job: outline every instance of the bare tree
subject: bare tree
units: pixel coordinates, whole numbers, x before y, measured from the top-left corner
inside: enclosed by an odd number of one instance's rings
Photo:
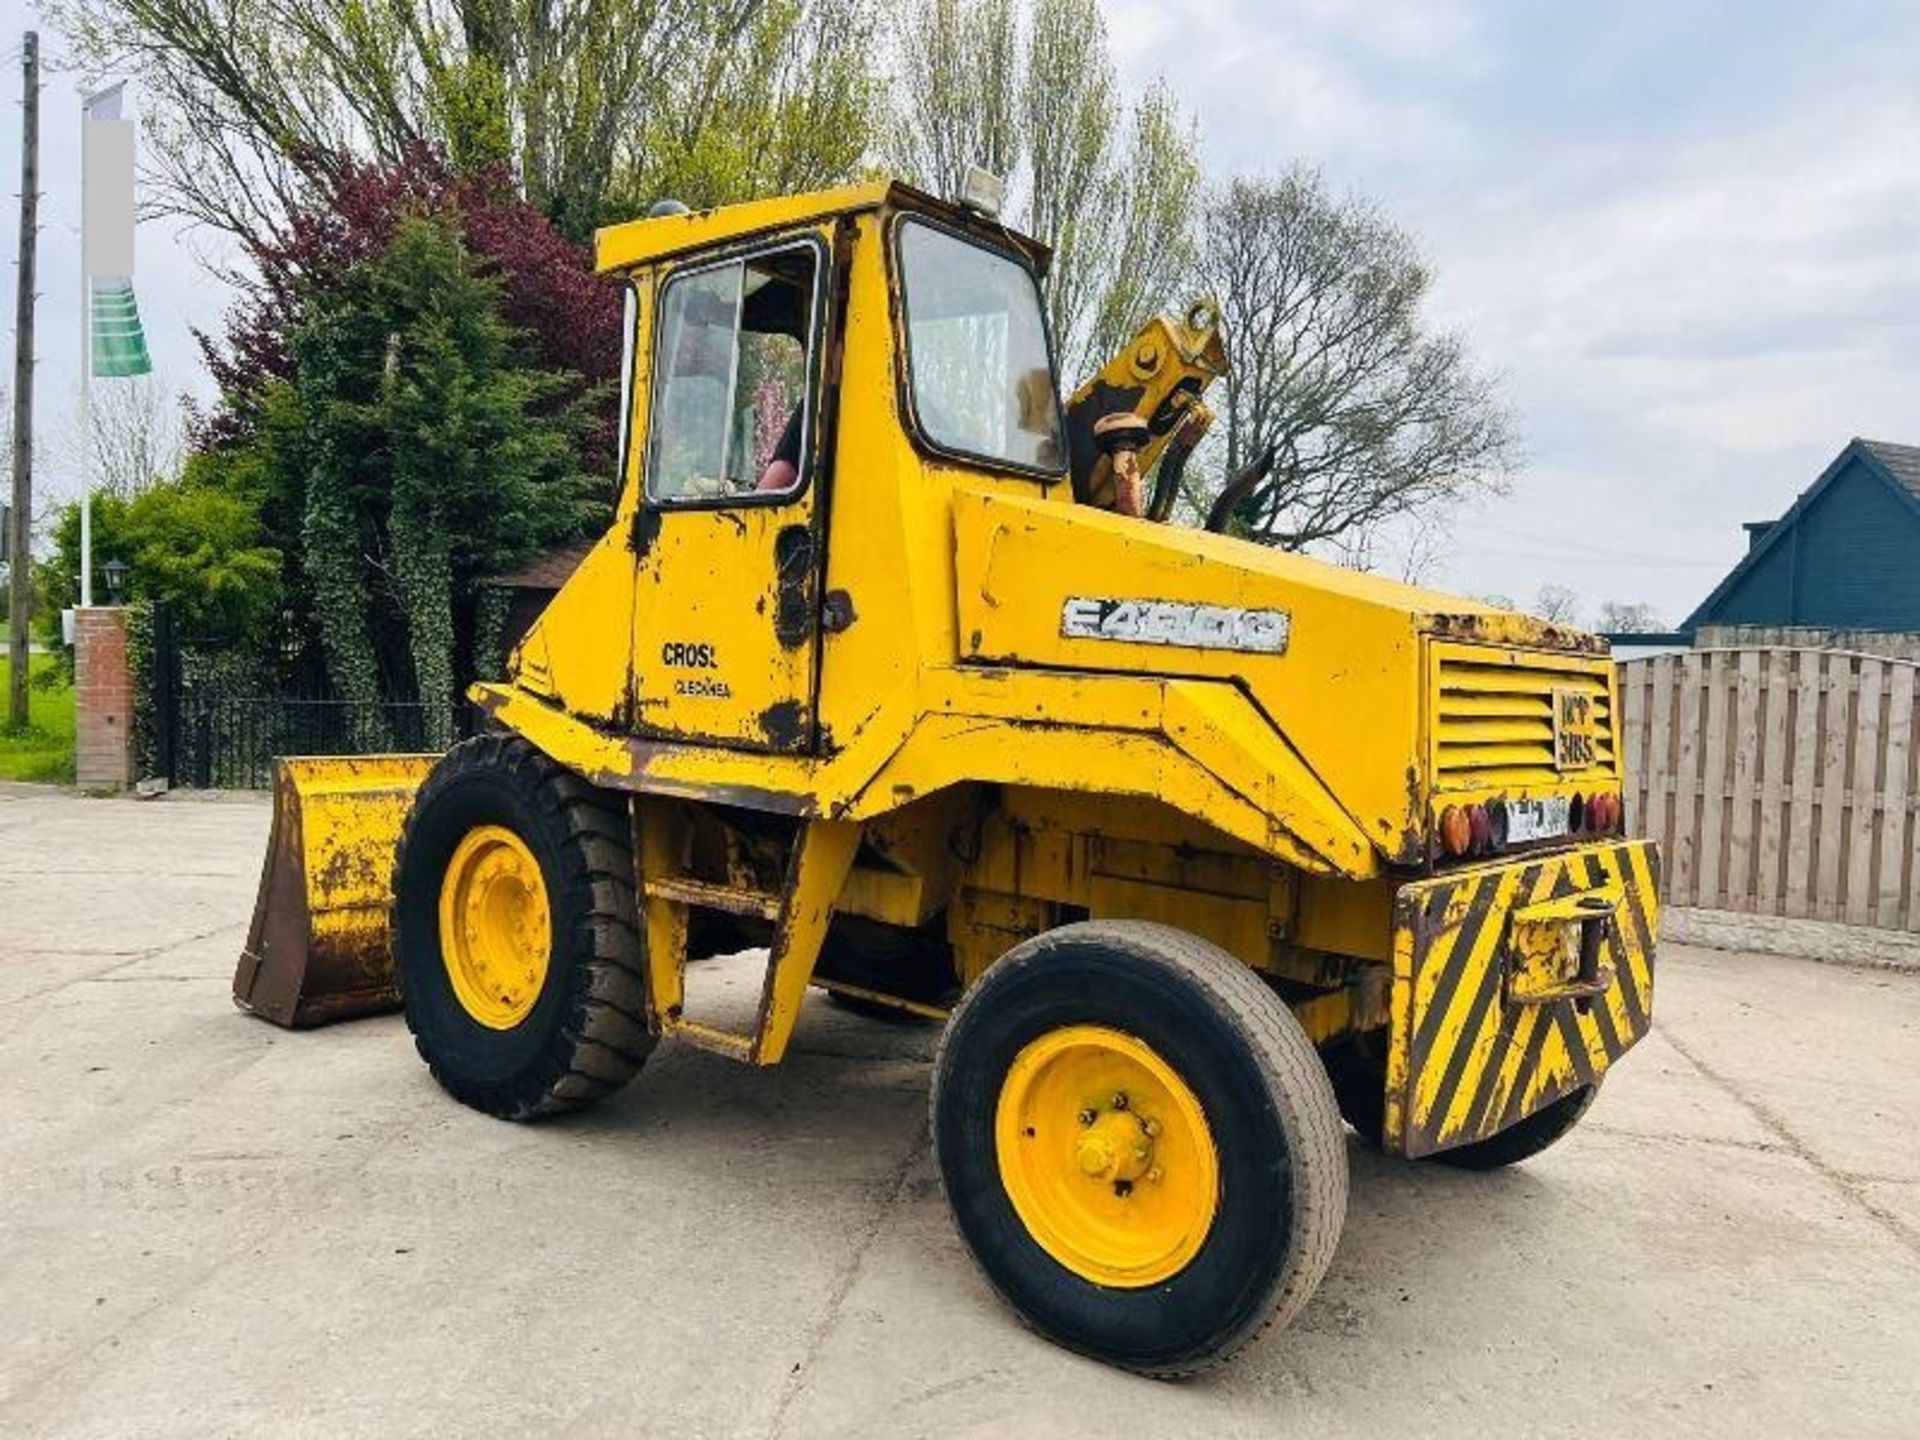
[[[1436,516],[1413,523],[1388,524],[1363,530],[1353,530],[1333,538],[1318,548],[1321,555],[1345,568],[1390,575],[1406,583],[1418,585],[1433,583],[1444,571],[1452,552],[1453,536],[1446,517]],[[1188,518],[1198,523],[1189,506]]]
[[[184,449],[182,398],[169,393],[159,375],[97,381],[93,387],[88,408],[92,438],[90,461],[92,489],[127,499],[179,473]],[[82,457],[77,426],[69,426],[50,437],[51,460],[57,469],[75,477],[76,490]]]
[[[912,0],[900,19],[897,103],[887,132],[891,162],[924,186],[944,196],[956,193],[969,165],[978,165],[1004,177],[1012,175],[1022,160],[1026,132],[1019,114],[1018,12],[1012,0]]]
[[[954,194],[969,164],[977,164],[1009,180],[1008,222],[1052,247],[1053,259],[1044,289],[1063,376],[1070,386],[1099,365],[1147,316],[1166,305],[1191,262],[1187,217],[1200,186],[1196,135],[1163,84],[1155,83],[1129,102],[1119,89],[1098,0],[1029,0],[1024,9],[1012,0],[909,0],[900,18],[898,75],[886,159],[900,174],[937,193]]]
[[[1569,587],[1555,583],[1541,585],[1531,612],[1537,617],[1557,624],[1574,625],[1578,623],[1580,606],[1579,596]]]
[[[1646,603],[1605,602],[1600,606],[1595,625],[1596,631],[1612,634],[1665,632],[1668,627],[1652,606]]]
[[[1191,213],[1202,186],[1197,129],[1182,113],[1165,82],[1154,82],[1134,101],[1117,164],[1102,179],[1103,220],[1090,256],[1070,256],[1070,264],[1088,269],[1096,278],[1099,305],[1078,329],[1076,316],[1057,326],[1063,336],[1062,353],[1075,382],[1094,370],[1119,349],[1148,317],[1172,306],[1196,289]]]
[[[1237,179],[1209,199],[1202,224],[1202,270],[1221,307],[1232,371],[1224,384],[1225,474],[1247,476],[1231,506],[1231,529],[1288,550],[1322,545],[1400,517],[1434,510],[1469,493],[1501,490],[1519,455],[1514,426],[1491,380],[1474,369],[1460,337],[1428,328],[1420,312],[1432,278],[1411,237],[1362,199],[1333,197],[1317,170],[1297,166],[1275,179]],[[1249,466],[1270,465],[1256,484]],[[1227,480],[1216,475],[1209,493],[1216,496]]]

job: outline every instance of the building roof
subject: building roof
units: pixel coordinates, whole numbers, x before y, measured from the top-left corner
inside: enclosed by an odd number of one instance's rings
[[[515,571],[489,578],[487,583],[505,588],[550,592],[557,591],[575,571],[592,546],[592,542],[581,542],[552,548],[535,556]]]
[[[1888,442],[1859,439],[1852,442],[1876,460],[1910,493],[1920,499],[1920,447]]]
[[[1703,624],[1711,623],[1714,610],[1734,591],[1742,579],[1791,534],[1807,510],[1858,459],[1866,471],[1886,483],[1920,518],[1920,447],[1855,437],[1776,522],[1752,539],[1747,553],[1682,624],[1681,631],[1690,633]],[[1755,522],[1746,524],[1751,535]]]

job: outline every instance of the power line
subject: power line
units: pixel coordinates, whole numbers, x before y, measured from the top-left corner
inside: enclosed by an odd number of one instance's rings
[[[1607,564],[1625,561],[1640,564],[1725,570],[1730,567],[1724,561],[1697,558],[1692,559],[1598,546],[1581,542],[1581,554],[1528,552],[1502,547],[1499,553],[1576,564]],[[1514,539],[1533,544],[1553,545],[1561,542],[1554,538],[1501,530],[1493,527],[1476,526],[1469,529],[1469,540],[1474,532],[1491,539],[1481,542],[1490,548],[1504,539]]]

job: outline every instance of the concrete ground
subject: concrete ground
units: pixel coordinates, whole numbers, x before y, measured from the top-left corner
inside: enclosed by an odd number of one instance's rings
[[[1648,1434],[1913,1436],[1920,1427],[1920,976],[1669,947],[1662,958],[1656,1031],[1619,1070],[1579,1134],[1523,1169],[1485,1177],[1384,1159],[1355,1144],[1349,1224],[1332,1272],[1298,1324],[1194,1383],[1149,1383],[1063,1353],[1024,1331],[981,1281],[951,1229],[928,1157],[924,1112],[931,1032],[890,1030],[811,1004],[787,1065],[759,1074],[697,1052],[663,1048],[633,1087],[592,1113],[536,1127],[505,1126],[463,1109],[437,1090],[393,1017],[292,1036],[232,1010],[227,989],[252,902],[269,815],[262,802],[92,802],[18,787],[0,797],[0,1433],[11,1435],[1352,1435]],[[753,977],[728,961],[731,1004],[748,1000]]]

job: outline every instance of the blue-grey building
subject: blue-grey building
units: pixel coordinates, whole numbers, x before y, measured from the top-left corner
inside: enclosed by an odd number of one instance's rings
[[[1682,625],[1698,644],[1763,640],[1768,631],[1824,631],[1839,634],[1920,635],[1920,447],[1853,439],[1778,520],[1747,523],[1749,547],[1745,556]]]

